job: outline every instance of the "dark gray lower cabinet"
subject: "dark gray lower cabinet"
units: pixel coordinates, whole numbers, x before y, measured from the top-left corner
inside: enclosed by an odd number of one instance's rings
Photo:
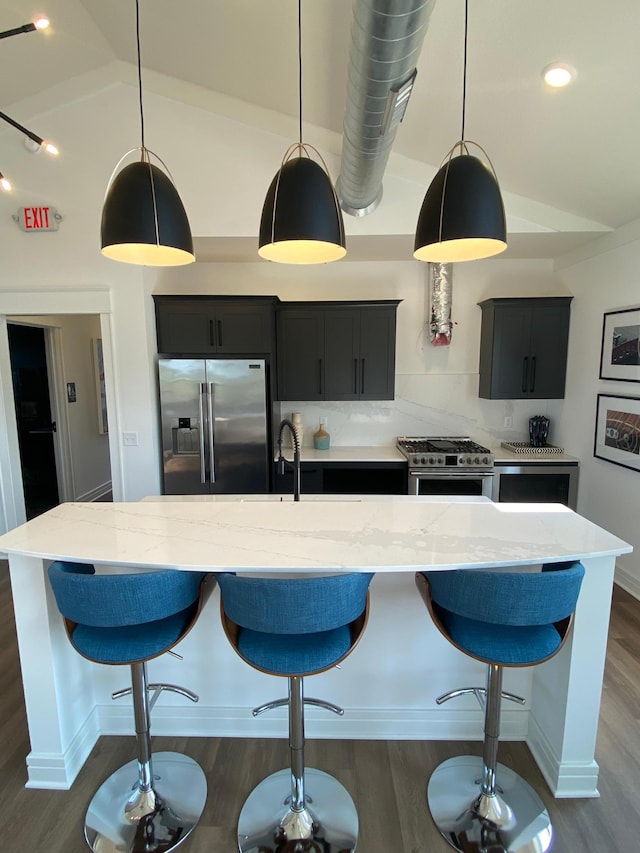
[[[328,462],[312,463],[301,464],[301,494],[367,494],[380,495],[407,494],[407,462]],[[293,470],[287,465],[283,476],[277,463],[274,468],[274,493],[287,493],[293,491]]]
[[[334,401],[357,400],[381,400],[394,399],[396,322],[397,300],[369,304],[359,303],[311,303],[280,306],[277,317],[278,400],[330,400]]]
[[[536,298],[497,298],[485,300],[479,304],[482,310],[481,340],[479,366],[479,397],[491,399],[551,399],[564,398],[571,297],[540,297]]]

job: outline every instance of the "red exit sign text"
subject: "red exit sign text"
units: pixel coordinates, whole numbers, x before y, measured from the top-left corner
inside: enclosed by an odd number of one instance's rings
[[[14,219],[24,231],[32,232],[49,231],[57,230],[59,222],[61,218],[54,207],[47,206],[25,206],[20,209]]]

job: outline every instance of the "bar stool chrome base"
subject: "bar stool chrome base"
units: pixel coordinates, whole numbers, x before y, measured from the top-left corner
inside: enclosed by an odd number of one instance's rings
[[[358,832],[358,817],[354,803],[346,789],[333,776],[313,768],[305,768],[304,773],[307,808],[300,812],[295,812],[288,807],[291,797],[291,772],[288,768],[272,774],[257,785],[244,803],[238,822],[238,853],[278,853],[285,850],[289,853],[353,853],[356,847]]]
[[[92,799],[85,818],[85,837],[90,848],[97,853],[167,853],[182,843],[195,826],[204,808],[207,790],[204,772],[194,760],[182,754],[170,752],[159,752],[152,756],[153,786],[151,792],[140,791],[138,785],[138,761],[134,760],[120,768],[103,783]]]
[[[434,822],[447,842],[458,851],[474,850],[483,853],[546,853],[552,846],[553,832],[548,813],[543,803],[531,786],[510,769],[501,764],[496,767],[497,794],[492,798],[481,794],[480,786],[483,770],[482,758],[474,756],[456,756],[439,765],[428,780],[427,801]]]

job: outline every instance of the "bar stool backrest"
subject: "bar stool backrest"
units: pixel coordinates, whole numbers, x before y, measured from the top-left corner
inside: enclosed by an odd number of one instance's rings
[[[49,567],[48,574],[58,608],[63,616],[73,623],[96,627],[116,627],[142,624],[161,620],[187,609],[198,599],[203,577],[202,573],[172,570],[123,574],[96,574],[94,566],[90,564],[55,561]]]
[[[288,579],[245,577],[229,573],[217,574],[225,614],[234,623],[244,628],[269,634],[304,634],[329,631],[354,622],[362,615],[366,607],[368,589],[373,573],[351,573],[333,576]]]
[[[562,563],[546,564],[540,572],[507,572],[472,570],[463,570],[428,573],[432,601],[446,610],[464,617],[491,624],[522,626],[544,625],[560,622],[570,616],[575,610],[585,569],[579,561]]]

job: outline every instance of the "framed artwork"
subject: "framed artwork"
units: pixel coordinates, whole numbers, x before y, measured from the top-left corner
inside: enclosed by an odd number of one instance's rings
[[[102,339],[98,338],[92,340],[92,351],[95,381],[97,407],[98,421],[98,432],[101,434],[108,434],[108,426],[105,383],[104,374],[104,364],[102,343]]]
[[[603,324],[600,371],[599,378],[625,381],[640,382],[640,308],[632,308],[623,310],[604,313]]]
[[[594,456],[636,471],[640,471],[640,399],[626,396],[598,394],[597,400],[596,421],[594,444]]]

